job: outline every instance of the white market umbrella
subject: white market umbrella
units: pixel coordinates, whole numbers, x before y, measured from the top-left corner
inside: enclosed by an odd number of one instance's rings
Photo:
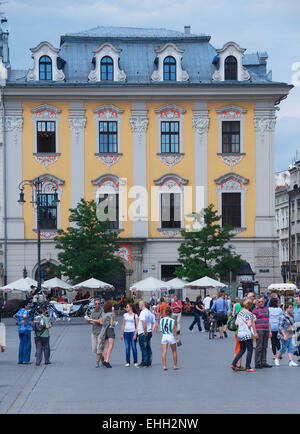
[[[152,292],[156,291],[167,290],[171,289],[171,286],[167,283],[161,280],[157,279],[153,277],[149,277],[147,278],[142,280],[135,283],[130,287],[130,291],[152,291]]]
[[[185,287],[197,288],[222,288],[226,287],[226,285],[222,283],[207,276],[206,276],[202,278],[185,284]]]
[[[66,282],[56,277],[53,278],[45,281],[44,281],[42,285],[43,288],[52,289],[57,288],[61,289],[72,290],[73,289],[71,285],[70,285]]]
[[[82,288],[93,289],[114,289],[113,285],[110,285],[110,284],[94,278],[91,278],[87,280],[79,283],[73,286],[73,289],[78,290]]]
[[[167,284],[171,286],[172,289],[183,289],[185,286],[187,282],[179,278],[174,278],[169,281],[167,281]]]
[[[27,278],[22,278],[0,288],[1,293],[2,292],[10,292],[14,291],[29,292],[32,290],[31,287],[32,285],[36,287],[38,286],[38,284],[36,280],[29,278],[31,277],[25,277]]]
[[[272,284],[268,286],[268,291],[276,290],[285,291],[293,291],[297,290],[297,286],[295,284],[289,283],[281,283],[279,284]]]

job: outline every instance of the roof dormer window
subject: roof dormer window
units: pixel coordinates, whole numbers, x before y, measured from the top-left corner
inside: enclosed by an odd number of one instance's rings
[[[52,80],[52,61],[50,57],[48,56],[41,56],[39,60],[39,80]]]
[[[170,56],[169,56],[164,59],[163,74],[164,81],[176,81],[176,61],[174,57]]]
[[[58,56],[59,50],[54,47],[48,42],[45,41],[40,43],[37,47],[31,49],[32,55],[34,62],[33,68],[29,70],[26,77],[28,81],[63,81],[65,78],[64,72],[58,66]],[[60,65],[64,63],[62,59],[61,60]]]
[[[113,62],[112,58],[108,56],[104,56],[101,60],[101,81],[113,81],[114,73],[114,69]]]
[[[224,66],[225,70],[224,72],[225,76],[225,80],[237,80],[238,75],[238,71],[237,67],[238,67],[237,63],[237,59],[233,56],[228,56],[225,60],[225,64]]]
[[[213,63],[219,69],[216,69],[212,77],[214,81],[246,81],[250,79],[250,75],[246,68],[243,67],[243,61],[245,49],[241,48],[239,45],[234,42],[229,42],[224,45],[222,49],[216,50],[218,54],[218,63],[216,57],[214,58]]]

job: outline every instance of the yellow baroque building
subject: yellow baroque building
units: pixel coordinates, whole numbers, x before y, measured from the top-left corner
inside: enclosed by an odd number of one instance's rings
[[[2,60],[9,73],[3,93],[5,172],[4,219],[5,275],[8,282],[19,278],[24,267],[30,277],[37,278],[36,239],[36,213],[31,203],[32,187],[26,187],[24,191],[26,202],[22,207],[17,203],[20,183],[25,180],[33,181],[39,178],[43,183],[43,209],[41,223],[43,278],[51,276],[51,265],[58,262],[53,240],[58,228],[68,228],[69,209],[75,207],[81,198],[97,200],[100,212],[110,212],[111,227],[119,232],[120,242],[119,254],[124,261],[124,274],[116,277],[114,283],[120,292],[134,282],[150,276],[170,280],[178,263],[178,250],[181,240],[180,230],[193,224],[188,215],[193,211],[199,212],[211,202],[222,216],[222,223],[230,223],[236,228],[232,243],[245,260],[249,262],[262,288],[280,278],[274,211],[274,136],[277,106],[288,94],[291,86],[273,81],[267,69],[267,53],[247,54],[236,42],[228,42],[219,50],[210,45],[210,36],[193,34],[187,25],[183,32],[161,29],[146,29],[99,27],[82,33],[62,35],[59,49],[44,41],[31,49],[33,64],[30,70],[15,70],[10,67],[8,58]],[[56,191],[60,200],[59,205],[52,202]]]

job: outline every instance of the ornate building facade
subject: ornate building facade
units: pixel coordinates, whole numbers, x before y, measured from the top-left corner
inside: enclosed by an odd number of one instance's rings
[[[275,219],[274,192],[274,136],[277,104],[288,95],[291,86],[273,81],[267,70],[267,53],[247,54],[236,42],[228,42],[219,50],[210,45],[210,36],[193,34],[187,26],[183,32],[160,29],[145,29],[98,27],[85,32],[62,35],[59,49],[44,41],[31,49],[33,64],[29,70],[16,70],[9,68],[4,97],[7,185],[7,281],[18,279],[24,265],[30,276],[36,277],[36,216],[29,199],[22,208],[17,202],[20,181],[42,179],[45,185],[42,226],[42,261],[46,264],[57,263],[57,254],[53,240],[57,230],[68,226],[69,209],[76,206],[81,198],[94,199],[111,213],[111,227],[120,233],[120,254],[124,261],[127,288],[135,281],[150,276],[166,279],[171,278],[178,261],[178,249],[181,240],[180,229],[193,225],[188,215],[193,211],[198,212],[212,202],[222,216],[222,222],[235,226],[235,236],[232,241],[238,253],[249,262],[263,288],[280,278]],[[60,204],[53,204],[53,193],[58,192]],[[258,270],[269,269],[268,275]],[[34,193],[27,191],[27,197]]]

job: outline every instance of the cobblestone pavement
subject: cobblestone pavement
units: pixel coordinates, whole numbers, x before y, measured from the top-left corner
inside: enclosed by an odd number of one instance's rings
[[[300,372],[300,363],[298,368],[289,368],[286,355],[280,366],[261,370],[254,373],[234,372],[230,369],[235,343],[233,333],[229,332],[228,339],[216,339],[209,341],[207,333],[189,332],[188,327],[192,319],[188,317],[183,317],[181,338],[183,345],[178,349],[180,370],[176,371],[172,369],[171,351],[168,355],[168,371],[162,371],[160,333],[155,333],[152,340],[153,358],[153,366],[145,369],[125,366],[125,351],[124,344],[120,339],[121,317],[116,330],[116,340],[111,359],[112,369],[103,368],[95,369],[95,355],[91,354],[90,328],[82,318],[75,318],[69,323],[58,322],[51,330],[51,365],[35,366],[34,352],[35,348],[32,338],[32,365],[17,365],[18,339],[17,328],[13,319],[5,319],[7,339],[7,349],[5,353],[0,353],[0,414],[124,414],[129,413],[137,414],[146,413],[150,414],[249,413],[299,413],[300,408],[298,387]],[[268,349],[268,362],[272,363],[272,349]]]

